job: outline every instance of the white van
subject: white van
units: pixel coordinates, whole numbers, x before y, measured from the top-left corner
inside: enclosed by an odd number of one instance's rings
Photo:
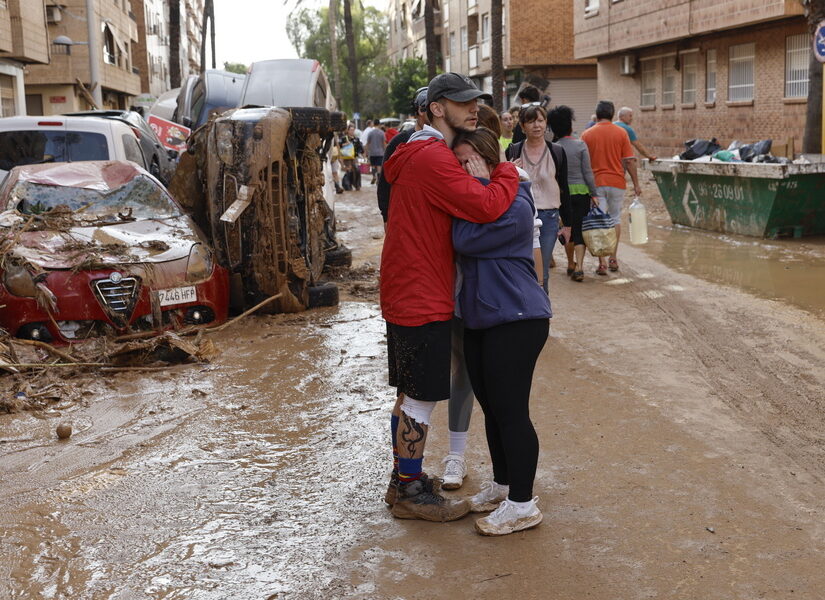
[[[122,121],[95,117],[37,116],[0,117],[0,181],[14,166],[43,163],[100,160],[129,160],[148,170],[137,136],[131,127]]]
[[[278,59],[253,62],[246,77],[239,106],[315,107],[337,112],[337,103],[332,93],[326,74],[318,61],[311,59]]]

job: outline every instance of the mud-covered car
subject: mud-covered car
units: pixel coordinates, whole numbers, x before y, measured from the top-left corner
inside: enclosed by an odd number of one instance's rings
[[[268,297],[280,296],[261,310],[271,312],[296,312],[310,307],[338,304],[338,291],[334,284],[322,281],[322,274],[326,265],[347,266],[351,263],[351,252],[336,241],[334,211],[325,198],[325,187],[330,184],[323,172],[333,133],[346,126],[343,114],[320,108],[264,108],[232,109],[212,119],[190,138],[190,157],[182,160],[170,189],[175,196],[188,202],[187,207],[206,232],[221,264],[229,268],[232,305],[238,309],[252,307]]]
[[[225,320],[228,312],[228,278],[226,270],[217,264],[199,229],[154,177],[133,163],[122,161],[94,161],[21,166],[11,170],[0,191],[0,327],[17,337],[64,344],[100,335],[217,323]]]

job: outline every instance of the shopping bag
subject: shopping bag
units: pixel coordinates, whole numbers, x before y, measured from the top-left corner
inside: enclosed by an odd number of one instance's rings
[[[597,257],[606,256],[613,254],[617,244],[616,224],[610,216],[604,212],[597,206],[593,206],[584,218],[582,222],[582,229],[584,241],[586,246],[592,255]]]
[[[355,159],[355,150],[354,145],[350,142],[349,142],[342,145],[340,150],[342,159]]]

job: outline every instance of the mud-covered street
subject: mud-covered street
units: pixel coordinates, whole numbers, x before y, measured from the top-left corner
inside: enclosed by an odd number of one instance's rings
[[[562,251],[551,275],[552,327],[536,372],[531,406],[541,445],[536,490],[545,519],[538,528],[502,538],[484,538],[473,532],[473,515],[451,524],[393,520],[382,501],[390,466],[388,414],[394,399],[386,383],[384,326],[377,303],[377,268],[383,233],[373,186],[337,197],[340,240],[353,250],[353,271],[339,275],[341,306],[285,315],[251,317],[211,336],[221,354],[208,365],[181,365],[155,371],[87,374],[72,381],[77,395],[43,409],[0,416],[0,599],[418,599],[501,598],[578,600],[820,598],[825,587],[825,396],[825,337],[820,274],[825,247],[820,239],[763,241],[673,229],[649,180],[645,192],[653,227],[648,247],[620,246],[621,271],[605,278],[594,275],[595,259],[589,256],[583,284],[566,278]],[[473,494],[490,474],[480,409],[475,409],[468,452],[469,475],[456,495]],[[446,406],[438,406],[424,468],[438,475],[447,442]],[[59,442],[54,427],[71,421],[74,435]]]

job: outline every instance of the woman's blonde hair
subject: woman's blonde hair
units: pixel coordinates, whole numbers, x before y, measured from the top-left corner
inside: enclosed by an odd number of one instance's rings
[[[492,168],[500,163],[500,148],[498,136],[491,130],[485,127],[479,127],[472,131],[459,131],[454,139],[452,146],[454,150],[459,144],[466,144],[472,147]]]

